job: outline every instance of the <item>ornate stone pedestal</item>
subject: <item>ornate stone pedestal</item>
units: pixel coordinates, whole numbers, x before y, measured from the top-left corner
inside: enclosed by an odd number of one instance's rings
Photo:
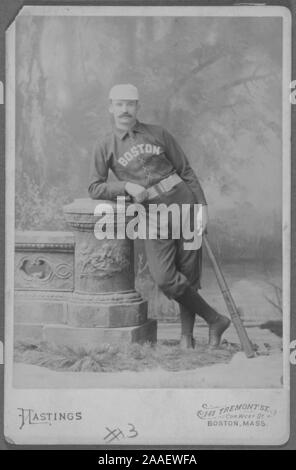
[[[121,218],[115,203],[108,201],[94,201],[90,199],[79,199],[64,208],[65,217],[74,234],[66,232],[22,232],[18,234],[16,246],[15,311],[15,335],[17,339],[28,337],[53,342],[60,345],[77,346],[95,348],[104,343],[137,342],[156,342],[157,322],[147,318],[147,304],[134,289],[134,260],[133,241],[127,238],[98,240],[93,231],[99,217],[94,215],[95,206],[102,203],[115,217],[115,225],[122,224],[120,233],[125,233],[125,221]]]
[[[94,215],[95,206],[102,203],[110,212],[111,217],[110,222],[111,228],[117,230],[119,223],[124,223],[117,213],[119,209],[116,204],[109,201],[94,201],[90,199],[79,199],[64,208],[65,217],[70,227],[74,230],[75,242],[74,267],[74,291],[68,306],[68,315],[67,326],[47,326],[44,330],[45,339],[65,344],[74,344],[83,346],[98,345],[102,343],[136,342],[156,342],[156,320],[147,320],[147,304],[135,290],[134,285],[134,260],[133,241],[127,238],[98,240],[95,236],[94,231],[95,224],[100,218]],[[121,228],[125,229],[125,225]]]

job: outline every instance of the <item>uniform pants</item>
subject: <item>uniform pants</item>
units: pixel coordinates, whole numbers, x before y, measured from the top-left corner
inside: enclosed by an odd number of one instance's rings
[[[151,275],[155,282],[168,298],[176,299],[185,292],[186,287],[190,286],[196,289],[200,288],[201,267],[202,259],[202,248],[192,250],[184,249],[184,243],[189,242],[184,238],[181,230],[181,237],[173,240],[170,236],[166,239],[152,239],[146,238],[145,243],[146,255]],[[192,209],[196,201],[192,192],[185,182],[181,182],[169,192],[163,194],[148,202],[156,204],[189,204]],[[195,315],[191,313],[182,305],[180,305],[181,329],[181,334],[192,334],[195,320]],[[171,231],[169,226],[169,235]]]

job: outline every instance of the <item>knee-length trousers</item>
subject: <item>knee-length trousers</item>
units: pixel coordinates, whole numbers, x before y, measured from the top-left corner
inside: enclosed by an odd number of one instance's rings
[[[188,249],[188,242],[181,230],[180,238],[176,239],[172,238],[172,226],[170,226],[168,232],[168,239],[157,238],[157,239],[146,238],[145,243],[145,247],[147,259],[151,275],[155,282],[167,297],[176,299],[183,294],[188,284],[198,290],[201,286],[200,282],[202,267],[202,248],[194,249]],[[185,182],[181,182],[169,192],[161,194],[158,198],[154,198],[151,202],[155,204],[177,204],[181,206],[183,204],[190,205],[190,213],[193,218],[194,214],[193,208],[196,203],[195,197],[191,190]],[[182,334],[192,334],[195,318],[184,306],[180,305],[180,310]],[[175,223],[171,219],[170,224]]]

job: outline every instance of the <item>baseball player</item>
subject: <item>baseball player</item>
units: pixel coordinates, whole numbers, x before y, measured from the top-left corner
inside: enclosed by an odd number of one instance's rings
[[[202,204],[203,232],[207,223],[207,204],[203,190],[184,153],[172,135],[161,126],[143,123],[136,120],[139,107],[139,97],[137,88],[130,84],[114,85],[109,94],[110,105],[109,110],[113,119],[113,130],[96,144],[94,154],[91,164],[90,184],[88,189],[90,197],[94,199],[115,199],[119,196],[129,196],[134,201],[146,204],[188,204],[190,208],[197,204]],[[230,320],[213,309],[199,294],[201,269],[201,248],[192,250],[184,249],[184,239],[182,233],[178,240],[170,236],[166,239],[145,239],[145,247],[149,269],[154,280],[167,297],[174,299],[180,304],[181,330],[180,347],[186,349],[195,347],[193,331],[196,314],[203,318],[209,326],[209,345],[213,347],[219,346],[223,332],[230,326]],[[109,168],[113,172],[119,181],[107,181]]]

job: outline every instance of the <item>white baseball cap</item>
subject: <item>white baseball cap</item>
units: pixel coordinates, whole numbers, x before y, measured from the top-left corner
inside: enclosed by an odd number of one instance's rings
[[[138,90],[134,85],[130,84],[119,84],[112,87],[109,93],[109,99],[114,100],[139,100],[139,97]]]

